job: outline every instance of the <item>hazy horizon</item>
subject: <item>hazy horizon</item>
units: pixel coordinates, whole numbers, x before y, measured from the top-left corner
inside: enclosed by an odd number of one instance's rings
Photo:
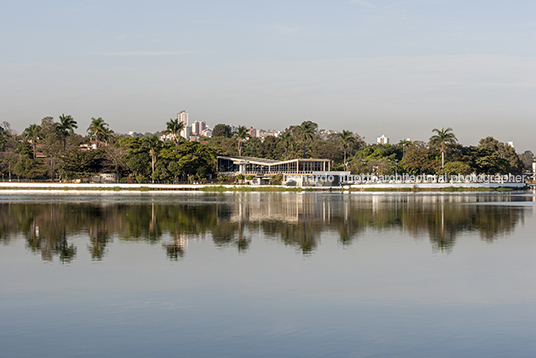
[[[536,51],[532,45],[536,29],[534,18],[536,3],[521,0],[514,5],[499,1],[451,1],[447,0],[369,1],[341,1],[201,2],[163,1],[136,3],[125,1],[3,1],[0,36],[4,45],[0,60],[0,75],[2,79],[0,121],[8,121],[17,132],[47,116],[57,118],[63,113],[72,115],[79,125],[78,133],[84,134],[92,117],[101,117],[117,132],[161,130],[180,110],[187,110],[191,121],[205,121],[212,126],[221,123],[280,130],[307,120],[317,122],[320,128],[339,130],[347,129],[364,137],[369,144],[384,134],[394,142],[409,137],[413,140],[429,140],[434,128],[451,127],[462,145],[476,145],[481,138],[492,136],[502,142],[513,141],[517,151],[536,150],[533,139],[536,85]]]

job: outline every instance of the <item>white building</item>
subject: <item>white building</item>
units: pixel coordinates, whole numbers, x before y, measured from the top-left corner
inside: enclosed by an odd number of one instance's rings
[[[180,135],[185,138],[188,138],[191,134],[191,129],[188,124],[188,114],[187,112],[183,110],[178,113],[177,116],[178,121],[184,123],[184,128]]]
[[[380,136],[382,137],[377,138],[377,143],[380,144],[389,144],[389,138],[384,135]]]

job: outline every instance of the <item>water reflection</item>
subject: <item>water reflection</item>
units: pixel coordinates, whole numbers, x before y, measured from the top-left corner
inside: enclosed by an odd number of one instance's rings
[[[6,246],[21,235],[26,241],[26,247],[32,252],[40,254],[44,261],[52,261],[55,256],[64,264],[75,260],[78,248],[68,241],[76,234],[87,238],[87,248],[93,260],[98,261],[106,257],[108,247],[114,238],[124,241],[160,244],[170,260],[177,260],[185,255],[189,240],[211,238],[217,247],[232,247],[241,253],[246,253],[256,235],[278,241],[307,255],[313,254],[324,234],[336,235],[342,245],[349,245],[367,230],[385,232],[402,231],[416,238],[428,237],[434,251],[451,252],[458,238],[465,233],[478,233],[483,241],[490,242],[514,231],[517,224],[523,221],[525,210],[522,206],[490,204],[504,202],[534,200],[529,196],[495,195],[404,195],[290,194],[243,193],[230,195],[178,196],[167,199],[159,197],[147,197],[135,200],[119,197],[103,200],[80,201],[80,197],[65,197],[60,200],[45,198],[24,201],[5,198],[0,203],[0,240]]]

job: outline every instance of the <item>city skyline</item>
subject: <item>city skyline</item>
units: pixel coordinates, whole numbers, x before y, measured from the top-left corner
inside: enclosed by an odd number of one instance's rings
[[[159,131],[182,108],[192,114],[191,121],[242,125],[280,130],[307,120],[318,123],[319,128],[339,130],[347,129],[364,137],[367,143],[374,143],[381,134],[396,142],[409,137],[413,140],[428,140],[434,128],[451,127],[463,145],[476,145],[481,138],[492,136],[502,142],[514,141],[517,151],[534,150],[536,75],[536,51],[532,45],[536,31],[536,22],[532,19],[536,5],[530,1],[519,1],[514,5],[503,2],[407,0],[409,1],[354,1],[275,1],[269,2],[161,1],[144,4],[121,1],[82,1],[74,3],[55,1],[3,1],[5,11],[0,14],[4,50],[0,56],[0,75],[2,79],[0,116],[19,132],[48,115],[56,118],[63,113],[73,115],[82,133],[93,117],[101,117],[117,132]]]

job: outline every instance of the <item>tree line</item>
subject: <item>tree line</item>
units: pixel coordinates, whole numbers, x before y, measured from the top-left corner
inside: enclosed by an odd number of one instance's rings
[[[163,133],[171,140],[163,141],[156,134],[142,138],[117,135],[102,118],[92,118],[84,136],[75,132],[79,125],[70,115],[61,114],[56,122],[53,117],[44,117],[39,124],[32,124],[19,134],[13,130],[8,122],[0,124],[0,171],[3,179],[58,180],[66,181],[89,178],[98,173],[114,173],[124,182],[203,182],[217,176],[216,159],[217,155],[232,156],[245,156],[279,160],[302,158],[319,158],[332,160],[332,170],[348,170],[354,174],[373,173],[384,175],[397,173],[420,174],[519,174],[529,169],[535,157],[530,150],[518,155],[514,148],[491,137],[482,138],[477,146],[464,146],[459,143],[451,128],[434,129],[428,142],[403,140],[395,144],[367,144],[359,134],[346,130],[341,132],[324,135],[313,121],[305,121],[298,125],[289,126],[279,136],[268,136],[263,139],[251,136],[246,126],[239,126],[234,133],[228,124],[217,124],[213,129],[212,137],[190,142],[180,136],[185,124],[175,119],[169,120]]]

